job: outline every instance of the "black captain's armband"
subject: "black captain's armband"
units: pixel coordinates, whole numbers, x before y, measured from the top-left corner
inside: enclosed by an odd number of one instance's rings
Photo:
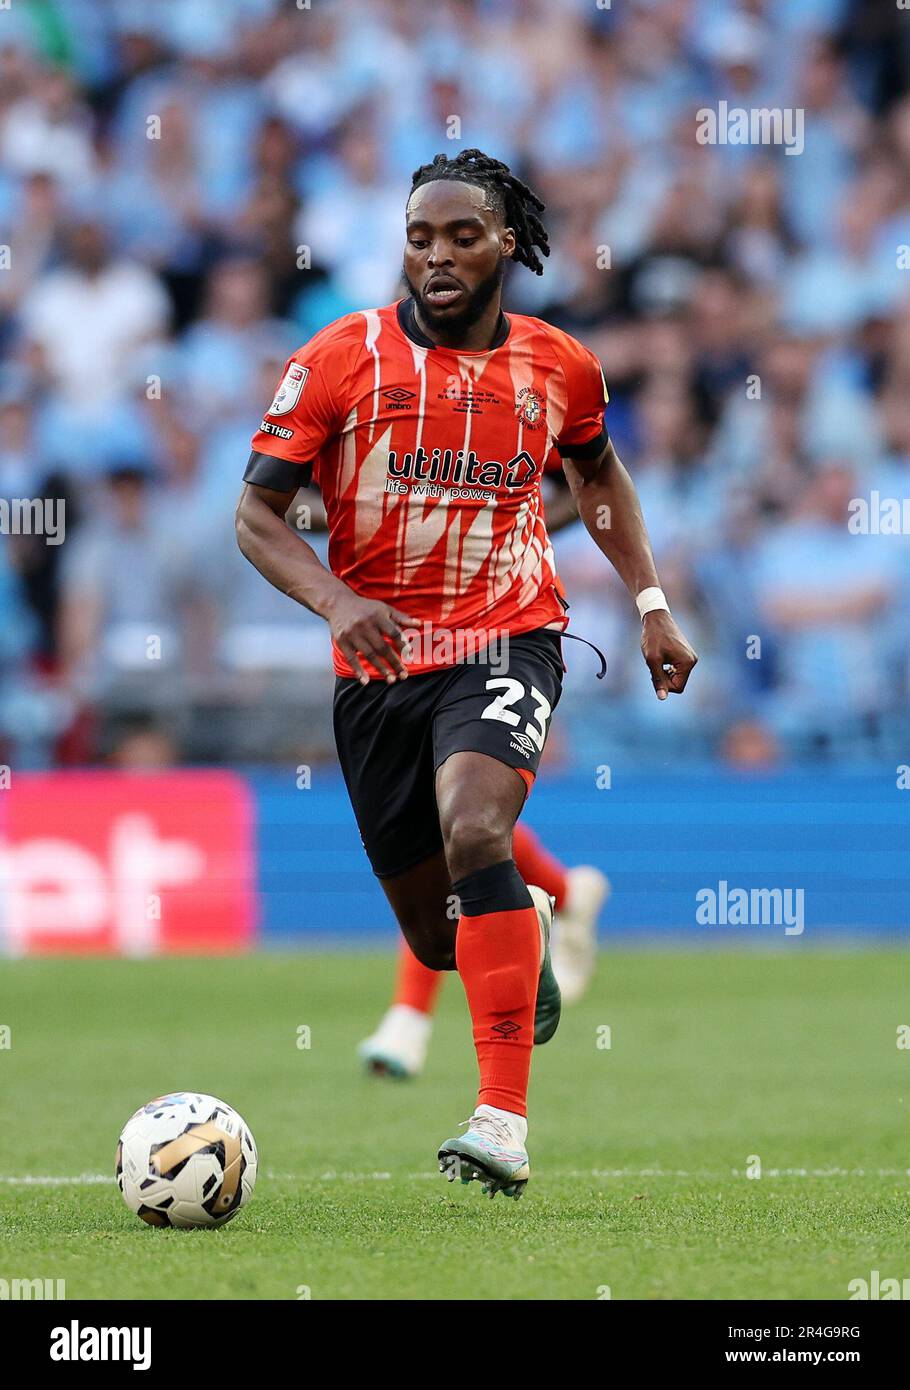
[[[565,446],[557,444],[557,451],[561,458],[572,458],[582,460],[594,459],[599,456],[610,440],[605,427],[600,432],[592,439],[582,444],[567,445]]]
[[[253,450],[243,476],[243,481],[279,492],[286,492],[310,485],[312,477],[312,463],[303,465]]]

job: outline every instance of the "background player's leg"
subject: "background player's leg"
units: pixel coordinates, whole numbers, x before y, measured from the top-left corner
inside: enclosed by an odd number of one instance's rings
[[[594,972],[597,955],[597,923],[600,912],[610,893],[609,879],[598,869],[590,865],[579,865],[569,869],[549,851],[531,829],[519,820],[513,831],[513,855],[520,874],[526,883],[539,885],[553,899],[556,913],[552,942],[552,966],[561,991],[563,1005],[574,1003],[585,994]]]
[[[393,998],[393,1006],[407,1007],[426,1015],[431,1013],[435,1005],[444,973],[424,966],[414,954],[403,936],[400,942]]]
[[[358,1054],[369,1072],[374,1075],[402,1079],[417,1077],[424,1067],[432,1028],[432,1013],[445,972],[428,968],[415,956],[403,934],[400,939],[398,961],[393,999],[375,1031],[359,1045]]]
[[[445,852],[438,851],[402,874],[379,879],[404,936],[396,999],[374,1032],[358,1046],[358,1054],[370,1072],[402,1079],[418,1075],[424,1066],[431,1028],[430,1010],[444,970],[455,970],[455,940],[457,920]]]
[[[525,882],[539,885],[554,901],[555,910],[560,911],[566,898],[568,868],[544,847],[538,836],[528,826],[519,822],[514,825],[513,840],[513,856],[519,871]]]

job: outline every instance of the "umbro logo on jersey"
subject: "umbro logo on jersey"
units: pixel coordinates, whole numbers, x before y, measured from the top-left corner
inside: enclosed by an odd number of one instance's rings
[[[381,394],[391,403],[385,408],[389,409],[397,406],[399,407],[408,408],[406,403],[414,399],[416,393],[400,387],[384,390]]]

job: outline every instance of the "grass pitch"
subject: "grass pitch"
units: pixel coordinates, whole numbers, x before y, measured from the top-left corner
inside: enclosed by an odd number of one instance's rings
[[[465,1005],[458,978],[447,979],[426,1074],[414,1083],[388,1083],[360,1075],[353,1050],[384,1009],[393,966],[391,954],[314,953],[212,961],[20,961],[0,965],[0,1022],[11,1027],[11,1047],[0,1053],[0,1278],[65,1278],[68,1298],[563,1299],[847,1298],[850,1279],[910,1275],[910,1052],[897,1047],[899,1028],[910,1023],[905,952],[657,953],[610,949],[586,1000],[566,1013],[554,1041],[536,1052],[531,1091],[531,1180],[521,1201],[482,1199],[479,1184],[449,1186],[436,1171],[435,1149],[473,1109],[475,1068]],[[213,1092],[238,1108],[255,1133],[262,1161],[254,1199],[227,1228],[190,1233],[146,1227],[124,1207],[113,1178],[114,1149],[122,1122],[148,1098],[180,1088]]]

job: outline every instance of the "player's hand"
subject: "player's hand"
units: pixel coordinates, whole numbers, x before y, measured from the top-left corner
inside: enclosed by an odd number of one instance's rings
[[[402,628],[412,628],[419,625],[417,621],[385,602],[366,599],[349,590],[336,601],[326,615],[334,641],[344,655],[360,684],[368,684],[369,678],[361,664],[360,657],[366,659],[390,684],[407,677],[407,671],[401,657],[405,644]]]
[[[658,699],[665,700],[669,693],[682,693],[692,670],[697,663],[698,657],[687,641],[670,614],[665,610],[654,610],[645,615],[642,628],[641,647]]]

